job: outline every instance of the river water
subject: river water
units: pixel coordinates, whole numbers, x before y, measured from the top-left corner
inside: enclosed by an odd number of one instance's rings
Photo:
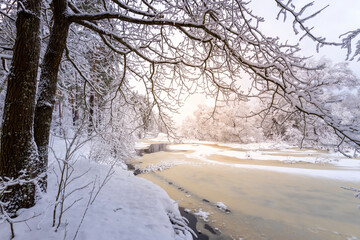
[[[210,149],[223,148],[216,145],[206,145],[199,144],[191,149],[182,149],[180,145],[175,145],[174,151],[170,151],[172,146],[158,148],[159,152],[145,154],[140,158],[134,160],[133,164],[144,171],[140,176],[149,180],[162,187],[179,205],[194,214],[200,215],[197,228],[212,239],[272,239],[281,240],[286,239],[297,240],[338,239],[355,240],[360,239],[360,211],[357,207],[360,203],[359,199],[355,199],[352,192],[342,189],[341,186],[360,186],[356,173],[360,174],[360,168],[347,168],[321,163],[316,164],[304,163],[286,163],[274,160],[266,161],[239,158],[214,154],[209,154],[204,157],[200,158],[193,154],[197,148],[206,147]],[[272,158],[284,156],[284,152],[273,150],[271,154]],[[335,175],[339,173],[345,178],[333,177],[325,174]],[[346,175],[355,174],[355,178],[346,179]],[[324,173],[322,177],[316,177],[317,172]],[[296,150],[301,158],[303,150]],[[223,203],[227,208],[219,208]],[[311,154],[322,154],[314,151]],[[308,158],[308,153],[303,155]]]

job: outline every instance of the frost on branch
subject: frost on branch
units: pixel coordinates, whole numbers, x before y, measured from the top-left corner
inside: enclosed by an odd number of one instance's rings
[[[353,61],[356,57],[358,57],[357,61],[360,61],[360,29],[357,29],[357,30],[346,32],[348,33],[343,34],[340,36],[342,39],[343,43],[342,48],[346,48],[347,50],[347,60]],[[356,41],[357,38],[358,40],[355,45],[355,47],[354,48],[352,44],[355,40]]]
[[[319,48],[326,45],[339,46],[347,50],[346,59],[352,61],[359,56],[358,60],[356,61],[360,61],[360,38],[359,40],[360,33],[360,29],[353,30],[340,35],[339,37],[343,42],[336,42],[326,41],[325,37],[318,36],[315,34],[313,32],[314,27],[309,27],[305,22],[315,17],[322,17],[318,15],[326,9],[330,5],[327,5],[319,10],[308,14],[307,16],[304,16],[308,9],[309,9],[313,6],[315,1],[309,3],[301,7],[301,9],[297,11],[295,6],[292,0],[275,0],[275,1],[280,9],[278,13],[277,18],[278,20],[282,15],[285,22],[289,14],[293,19],[293,30],[295,34],[304,33],[300,39],[301,40],[305,37],[309,38],[317,43],[317,51],[319,51]]]
[[[314,27],[309,27],[306,25],[306,21],[310,20],[318,15],[330,5],[328,5],[315,12],[308,15],[309,16],[304,16],[307,9],[313,6],[314,2],[311,2],[303,6],[302,6],[300,10],[296,11],[296,5],[292,4],[292,0],[275,0],[280,8],[280,10],[277,16],[278,20],[282,14],[283,20],[286,21],[287,15],[290,14],[293,19],[293,30],[296,35],[303,31],[303,35],[300,39],[301,41],[304,37],[308,37],[317,43],[317,51],[319,51],[319,48],[325,45],[330,45],[341,46],[341,43],[329,42],[325,39],[327,38],[314,35],[312,31]],[[296,28],[299,27],[299,31],[298,28]]]

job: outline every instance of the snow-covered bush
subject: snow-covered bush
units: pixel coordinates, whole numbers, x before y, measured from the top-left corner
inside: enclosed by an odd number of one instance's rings
[[[240,103],[232,103],[228,105],[218,106],[215,110],[211,107],[204,105],[199,105],[197,110],[194,113],[194,117],[187,117],[184,121],[181,127],[180,132],[181,135],[188,138],[193,138],[201,140],[212,140],[226,142],[237,142],[241,143],[261,141],[265,135],[259,130],[261,118],[257,117],[247,117],[248,114],[255,109],[250,109],[250,104],[243,102]]]

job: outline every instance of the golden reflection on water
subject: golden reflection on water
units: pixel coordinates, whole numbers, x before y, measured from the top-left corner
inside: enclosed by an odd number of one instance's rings
[[[212,235],[211,239],[267,239],[283,240],[287,239],[300,240],[306,239],[311,240],[326,239],[360,239],[360,211],[355,207],[360,203],[352,197],[352,193],[339,188],[343,186],[352,184],[336,180],[252,169],[239,168],[223,165],[216,165],[196,159],[192,159],[184,156],[192,151],[184,153],[160,152],[145,155],[139,159],[137,165],[141,168],[145,168],[150,164],[157,164],[165,161],[175,165],[169,169],[140,175],[164,188],[173,200],[179,201],[179,206],[190,209],[192,213],[197,212],[200,208],[204,211],[211,213],[208,224],[222,232],[217,236]],[[263,161],[245,160],[217,155],[207,157],[212,160],[230,163],[239,163],[272,166],[281,166],[314,169],[333,169],[337,167],[330,165],[321,165],[304,163],[294,164],[287,164],[276,161]],[[216,202],[222,202],[232,211],[228,214],[216,207]],[[204,222],[199,222],[198,226],[203,232],[208,234],[207,230],[203,229]],[[204,198],[210,202],[204,202]]]

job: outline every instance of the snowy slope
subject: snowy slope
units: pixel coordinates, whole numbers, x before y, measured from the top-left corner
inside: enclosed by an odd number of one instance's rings
[[[163,189],[144,179],[135,177],[132,172],[125,170],[120,166],[114,167],[114,173],[108,182],[102,189],[92,205],[90,205],[75,239],[86,240],[113,239],[150,240],[193,239],[188,231],[176,231],[170,220],[183,222],[176,203],[171,199]],[[52,225],[52,217],[57,189],[56,174],[57,164],[50,165],[48,191],[39,201],[37,205],[30,209],[19,210],[20,215],[16,220],[21,220],[40,214],[40,216],[30,219],[25,222],[19,222],[14,225],[16,235],[14,239],[21,240],[26,239],[30,240],[73,239],[78,228],[90,197],[93,182],[96,178],[95,190],[93,196],[109,170],[110,166],[97,164],[88,160],[88,158],[80,157],[74,166],[75,171],[72,176],[79,176],[90,168],[89,172],[80,178],[73,181],[68,188],[68,193],[85,185],[90,184],[86,188],[75,192],[66,200],[65,207],[70,205],[80,198],[69,210],[64,213],[62,223],[56,233]],[[0,222],[0,240],[6,240],[11,238],[9,224]],[[83,152],[86,152],[86,148],[82,148]]]

